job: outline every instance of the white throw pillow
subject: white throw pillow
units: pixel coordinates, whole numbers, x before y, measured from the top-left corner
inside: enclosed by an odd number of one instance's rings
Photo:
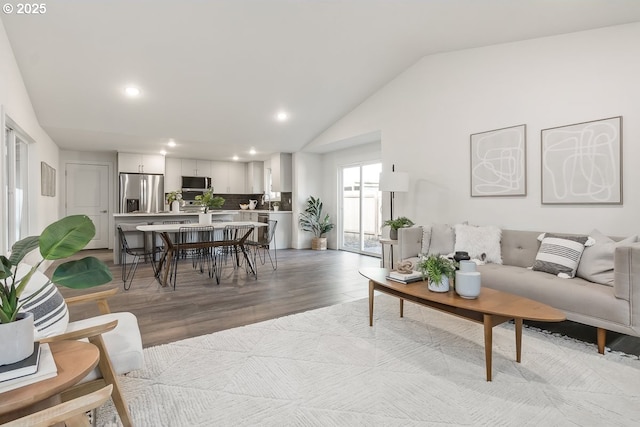
[[[49,283],[40,293],[31,300],[23,305],[20,312],[32,312],[34,315],[35,339],[53,336],[61,334],[66,331],[69,321],[69,315],[66,303],[55,284]],[[49,280],[42,272],[35,271],[20,297],[20,301],[23,301],[44,286]],[[20,278],[27,274],[31,266],[21,263],[18,267],[16,276]]]
[[[541,242],[532,270],[537,271],[541,271],[556,275],[561,278],[571,278],[575,277],[576,271],[582,255],[584,251],[585,246],[592,246],[596,241],[588,236],[555,235],[548,233],[543,233],[538,238]]]
[[[617,242],[597,230],[593,230],[589,235],[595,239],[595,245],[585,248],[579,263],[576,275],[584,279],[592,282],[610,286],[614,286],[614,254],[617,247],[631,244],[637,242],[637,236],[631,236],[621,241]]]
[[[472,259],[477,259],[489,263],[502,264],[501,251],[501,229],[496,226],[488,226],[478,227],[470,225],[460,224],[455,224],[455,251],[466,251]]]

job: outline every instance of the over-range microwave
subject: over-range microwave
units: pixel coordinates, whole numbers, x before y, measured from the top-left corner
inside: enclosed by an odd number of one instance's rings
[[[187,176],[182,176],[182,185],[181,187],[183,191],[196,190],[203,191],[211,187],[211,178],[207,177]]]

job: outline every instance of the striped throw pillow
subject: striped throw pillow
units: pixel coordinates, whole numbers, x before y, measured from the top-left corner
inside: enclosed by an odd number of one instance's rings
[[[33,298],[22,306],[21,311],[34,313],[35,340],[36,339],[62,334],[66,331],[69,321],[69,315],[67,307],[63,297],[54,283],[48,283],[48,278],[41,271],[36,271],[31,278],[20,298],[20,302],[24,301],[40,289],[46,284],[45,288],[41,291]],[[17,273],[17,277],[22,277],[28,272],[31,267],[26,264],[20,264]]]
[[[543,233],[538,238],[541,242],[532,270],[539,271],[557,275],[562,278],[574,278],[585,246],[592,246],[595,241],[588,236],[555,235],[548,233]]]

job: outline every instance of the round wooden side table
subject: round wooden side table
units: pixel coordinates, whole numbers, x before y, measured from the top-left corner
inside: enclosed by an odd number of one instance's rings
[[[99,360],[99,351],[97,347],[90,343],[78,341],[61,341],[49,343],[58,371],[56,376],[0,394],[0,424],[49,407],[61,402],[59,394],[77,383],[96,367]]]

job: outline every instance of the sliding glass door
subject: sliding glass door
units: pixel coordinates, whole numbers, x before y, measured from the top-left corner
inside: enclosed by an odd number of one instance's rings
[[[4,247],[3,251],[8,251],[16,241],[28,236],[29,226],[28,182],[29,178],[28,163],[28,145],[14,129],[7,127],[5,131],[5,145],[3,151],[4,155],[2,160],[4,173],[3,179],[4,185],[2,198],[3,197],[5,209],[1,216],[5,219],[3,233],[7,236],[3,240]]]
[[[349,251],[373,255],[381,255],[381,247],[379,242],[381,226],[381,195],[379,189],[379,177],[382,167],[381,163],[373,163],[371,164],[361,164],[343,167],[341,171],[341,212],[340,225],[341,235],[340,248]]]

